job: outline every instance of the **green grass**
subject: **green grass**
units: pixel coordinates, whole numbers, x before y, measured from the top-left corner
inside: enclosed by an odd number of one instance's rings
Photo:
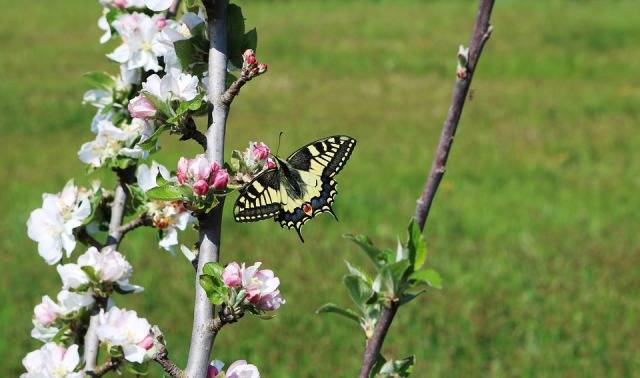
[[[634,376],[640,369],[640,292],[639,175],[640,80],[638,76],[640,20],[637,1],[566,1],[524,2],[498,1],[492,19],[495,31],[484,52],[473,85],[475,98],[466,105],[446,173],[425,229],[432,265],[444,276],[444,290],[431,292],[401,309],[382,352],[389,358],[417,354],[416,376],[558,376],[569,377]],[[394,247],[397,234],[403,236],[427,174],[451,97],[458,44],[467,44],[476,10],[473,1],[268,2],[242,1],[247,23],[259,29],[258,59],[269,64],[270,72],[244,87],[229,118],[227,151],[244,148],[249,139],[276,146],[278,133],[283,130],[282,156],[311,140],[342,132],[359,140],[354,155],[340,177],[336,208],[339,224],[325,214],[303,228],[306,244],[302,245],[293,231],[281,230],[275,223],[237,224],[230,217],[232,203],[226,203],[222,260],[261,261],[281,277],[286,303],[271,322],[248,318],[223,330],[216,341],[214,357],[229,362],[242,358],[258,365],[264,377],[356,376],[364,342],[357,328],[337,317],[313,314],[323,302],[350,303],[339,282],[346,272],[343,259],[366,265],[357,248],[339,237],[343,233],[367,233],[379,244]],[[41,205],[41,192],[58,192],[71,176],[86,184],[76,150],[92,137],[88,125],[94,111],[79,104],[86,87],[80,76],[89,70],[117,70],[103,56],[116,46],[98,46],[100,33],[95,24],[101,10],[97,3],[76,1],[67,17],[68,2],[53,0],[44,5],[35,2],[5,6],[0,29],[4,52],[0,56],[0,127],[4,192],[0,199],[0,247],[3,265],[0,320],[1,376],[19,376],[23,355],[41,345],[29,337],[31,311],[42,295],[56,295],[60,285],[54,268],[44,265],[35,244],[27,238],[25,223],[30,211]],[[127,238],[121,247],[136,269],[132,282],[146,287],[146,294],[117,300],[119,305],[136,310],[164,329],[174,360],[184,367],[189,344],[193,275],[187,262],[158,249],[151,229]],[[166,153],[155,156],[162,163],[172,166],[180,155],[194,155],[198,148],[162,137]]]

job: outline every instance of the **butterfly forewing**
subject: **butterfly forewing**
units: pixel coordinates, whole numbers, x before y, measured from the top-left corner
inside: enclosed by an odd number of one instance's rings
[[[243,190],[237,200],[234,207],[234,217],[237,222],[252,222],[270,218],[276,216],[280,211],[281,207],[279,174],[277,169],[270,169],[255,177]]]
[[[287,162],[294,168],[299,170],[308,171],[319,176],[325,176],[334,177],[343,167],[346,162],[349,158],[355,146],[356,142],[354,139],[347,136],[333,136],[318,140],[303,147],[294,152],[287,158]]]

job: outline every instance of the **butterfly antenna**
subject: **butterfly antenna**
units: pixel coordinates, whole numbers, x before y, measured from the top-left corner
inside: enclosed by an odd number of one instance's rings
[[[282,130],[279,134],[278,143],[275,156],[277,157],[278,155],[280,145],[281,141],[281,137],[282,137],[283,132]]]

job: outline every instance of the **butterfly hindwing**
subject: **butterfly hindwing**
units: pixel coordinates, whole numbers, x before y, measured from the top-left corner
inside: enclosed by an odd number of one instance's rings
[[[243,222],[257,221],[273,217],[275,221],[280,223],[281,227],[295,228],[302,242],[301,228],[310,219],[323,212],[329,212],[337,219],[331,207],[337,192],[337,184],[333,177],[342,169],[349,158],[356,144],[355,140],[346,136],[332,136],[311,143],[299,149],[290,155],[285,161],[276,157],[276,167],[266,171],[254,178],[241,193],[234,207],[234,213],[236,221]]]

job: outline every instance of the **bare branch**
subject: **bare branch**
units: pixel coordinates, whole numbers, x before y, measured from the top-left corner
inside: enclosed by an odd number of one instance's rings
[[[420,230],[423,230],[427,217],[438,187],[446,170],[446,164],[453,141],[475,70],[484,46],[490,36],[492,29],[489,23],[491,13],[495,0],[480,0],[475,24],[469,47],[469,54],[466,67],[466,73],[457,79],[454,88],[452,101],[443,128],[432,166],[423,192],[417,203],[414,218],[418,223]]]
[[[111,371],[115,371],[123,364],[123,360],[121,358],[117,358],[111,357],[106,362],[101,365],[97,367],[92,371],[86,371],[87,376],[95,378],[104,376],[106,374]]]

